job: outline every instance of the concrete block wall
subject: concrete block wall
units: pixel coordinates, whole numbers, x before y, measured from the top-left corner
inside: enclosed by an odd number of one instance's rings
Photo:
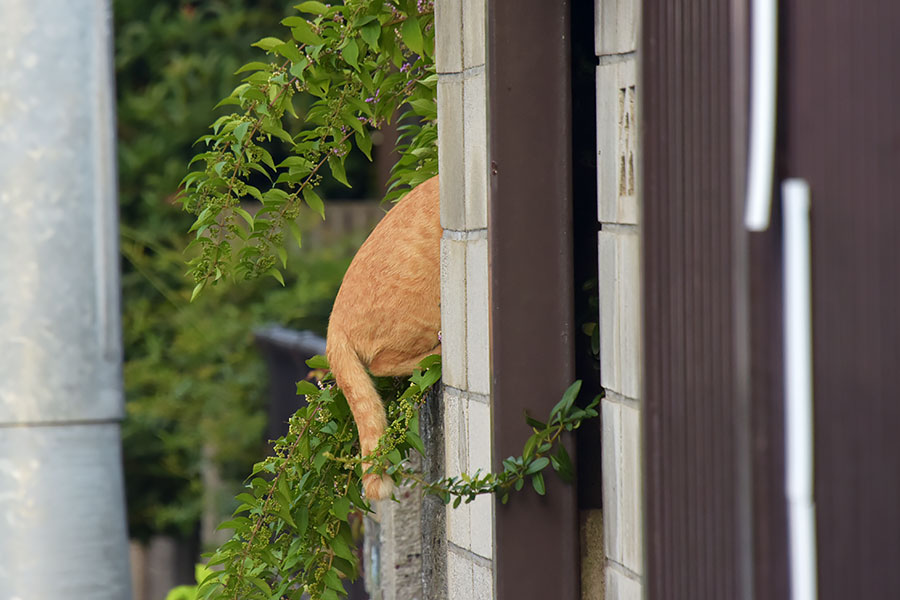
[[[639,5],[637,0],[595,0],[595,49],[598,57],[597,82],[598,210],[601,230],[598,236],[602,386],[607,390],[602,406],[603,538],[603,576],[606,600],[640,600],[643,590],[643,540],[641,474],[641,430],[640,426],[642,365],[640,287],[640,231],[638,129],[640,121],[636,69]]]
[[[445,471],[447,475],[491,469],[491,434],[487,220],[487,141],[485,47],[486,0],[442,0],[436,3],[436,64],[438,75],[438,120],[439,168],[441,176],[441,222],[444,230],[441,253]],[[471,504],[446,509],[446,547],[447,597],[451,600],[493,599],[493,497],[481,497]]]

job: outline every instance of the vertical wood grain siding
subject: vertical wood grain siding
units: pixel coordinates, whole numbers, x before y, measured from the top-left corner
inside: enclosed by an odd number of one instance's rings
[[[900,70],[900,3],[848,3],[835,0],[794,0],[784,8],[783,88],[787,175],[807,178],[811,185],[812,227],[816,494],[820,600],[851,598],[900,598],[900,368]]]
[[[647,591],[649,599],[740,599],[737,455],[738,421],[734,371],[733,201],[731,115],[730,17],[729,4],[720,0],[644,0],[642,9],[643,165],[645,332],[645,403]]]

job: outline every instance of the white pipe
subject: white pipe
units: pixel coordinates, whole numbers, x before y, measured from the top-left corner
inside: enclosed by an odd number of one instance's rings
[[[814,600],[817,596],[816,539],[813,481],[813,406],[810,231],[809,221],[810,205],[810,193],[808,183],[801,179],[787,179],[782,184],[784,223],[784,302],[786,478],[785,483],[788,508],[791,591],[791,600]]]
[[[753,0],[751,7],[751,84],[749,140],[745,226],[750,231],[762,231],[768,228],[771,210],[771,194],[773,178],[776,119],[777,39],[777,0]]]

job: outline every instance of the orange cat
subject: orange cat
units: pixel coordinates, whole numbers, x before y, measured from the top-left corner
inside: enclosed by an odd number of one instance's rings
[[[329,322],[326,353],[333,373],[349,404],[358,428],[362,455],[371,454],[386,427],[385,409],[368,373],[378,376],[407,376],[428,355],[440,353],[440,242],[441,234],[438,178],[434,177],[418,186],[388,212],[361,247],[349,267],[336,298]],[[391,477],[365,473],[363,480],[366,496],[374,500],[386,498],[391,494]]]

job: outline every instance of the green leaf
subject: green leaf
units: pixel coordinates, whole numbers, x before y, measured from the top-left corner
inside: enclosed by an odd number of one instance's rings
[[[559,413],[565,414],[572,406],[580,390],[582,384],[581,380],[576,380],[564,393],[561,400],[552,408],[550,415],[550,422]]]
[[[254,219],[252,215],[247,211],[239,206],[236,206],[232,209],[238,214],[246,221],[252,231],[254,225]]]
[[[575,472],[570,457],[564,445],[563,444],[559,444],[555,459],[554,468],[565,482],[569,483],[574,480]]]
[[[356,132],[354,136],[357,146],[371,162],[372,160],[371,150],[372,148],[372,141],[367,132],[363,131],[362,133]]]
[[[340,497],[333,501],[331,510],[335,517],[346,522],[350,507],[350,500],[346,497]]]
[[[548,426],[543,422],[531,417],[526,413],[525,416],[526,423],[531,427],[538,430],[544,429]]]
[[[303,57],[295,44],[291,42],[286,42],[274,48],[274,51],[278,54],[289,60],[293,63],[297,63],[304,59]]]
[[[379,20],[374,20],[367,23],[361,28],[360,33],[361,37],[368,45],[374,49],[378,49],[378,42],[381,32],[381,26]]]
[[[283,43],[283,40],[273,37],[266,37],[252,44],[251,45],[262,49],[267,52],[272,51],[276,47]]]
[[[320,391],[318,387],[310,381],[306,380],[302,380],[297,382],[296,387],[297,391],[297,395],[317,395]]]
[[[431,99],[418,99],[409,101],[408,103],[415,111],[419,115],[427,117],[436,115],[436,102]]]
[[[297,4],[294,8],[300,11],[315,14],[327,14],[328,10],[327,6],[321,2],[311,0]]]
[[[532,484],[535,491],[540,495],[545,495],[545,485],[542,473],[536,473],[532,478]]]
[[[326,357],[322,355],[316,355],[311,358],[306,360],[306,365],[313,369],[330,369],[329,364]]]
[[[345,592],[344,587],[335,569],[331,569],[326,572],[324,579],[325,584],[330,588],[336,591],[343,593]]]
[[[530,459],[539,440],[539,437],[536,435],[531,435],[524,445],[522,456],[526,461]]]
[[[324,204],[320,196],[314,191],[310,185],[306,185],[303,189],[303,198],[307,205],[325,220],[325,213]]]
[[[347,187],[352,187],[349,183],[347,179],[343,162],[343,159],[331,153],[328,158],[328,163],[332,174],[335,179]]]
[[[253,61],[242,66],[234,73],[235,75],[244,72],[253,70],[255,71],[262,70],[266,70],[269,68],[269,64],[257,61]]]
[[[313,45],[320,45],[326,41],[313,31],[310,25],[307,21],[301,19],[293,24],[291,31],[294,39],[304,44]]]
[[[548,457],[539,457],[529,464],[525,471],[525,475],[530,475],[538,472],[542,470],[551,463]]]
[[[365,131],[364,127],[357,117],[349,110],[345,110],[341,112],[341,119],[343,123],[352,129],[357,133],[364,133]]]
[[[359,49],[356,40],[351,38],[342,51],[342,55],[346,62],[358,71],[359,67],[358,63]]]
[[[267,271],[266,274],[271,276],[277,280],[284,288],[285,282],[282,273],[276,268],[272,268]]]
[[[436,368],[440,371],[441,360],[441,356],[438,354],[433,354],[428,356],[419,362],[418,366],[423,369],[429,369]]]
[[[340,537],[334,537],[331,545],[336,555],[347,560],[352,562],[355,558],[347,543]]]
[[[426,451],[422,440],[418,434],[411,430],[406,432],[406,439],[414,449],[415,448],[420,454],[425,455]]]
[[[300,504],[295,511],[295,519],[297,535],[303,535],[308,528],[309,520],[309,513],[308,508],[305,504]]]
[[[303,72],[309,64],[309,60],[305,57],[301,57],[300,61],[294,61],[289,71],[291,75],[298,78],[302,78]]]
[[[247,525],[251,523],[250,519],[246,517],[238,517],[226,521],[218,525],[216,529],[217,531],[225,529],[230,529],[235,530],[239,528]]]
[[[422,55],[424,48],[424,42],[417,18],[413,15],[409,15],[401,27],[401,36],[403,41],[410,50],[419,55]]]
[[[258,577],[246,575],[245,577],[250,581],[258,588],[269,596],[273,593],[270,587],[265,581]]]
[[[280,503],[279,503],[276,511],[277,515],[281,517],[284,521],[291,525],[296,530],[296,523],[294,520],[287,507]]]
[[[298,248],[302,248],[302,233],[300,228],[298,224],[294,221],[288,221],[287,224],[289,229],[297,244]]]
[[[205,280],[196,284],[193,289],[191,297],[189,302],[193,302],[203,289],[205,285]]]

